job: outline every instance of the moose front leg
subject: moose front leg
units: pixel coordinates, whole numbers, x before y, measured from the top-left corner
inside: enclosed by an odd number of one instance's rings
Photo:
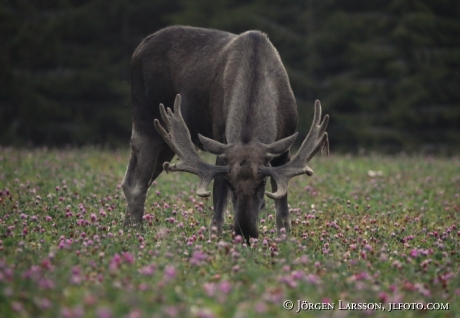
[[[276,218],[277,232],[279,236],[282,228],[283,228],[288,232],[290,231],[291,227],[291,223],[289,213],[287,194],[284,197],[277,199],[274,200],[275,204]],[[276,193],[277,189],[276,182],[271,177],[271,183],[272,191]]]
[[[227,207],[228,199],[228,190],[226,181],[223,176],[219,176],[214,179],[213,190],[213,205],[214,211],[210,229],[210,236],[213,232],[213,227],[215,227],[217,232],[216,234],[221,235],[222,231],[222,227],[224,222],[224,215]],[[226,165],[223,161],[217,158],[216,165]]]
[[[288,199],[287,194],[279,199],[274,199],[276,215],[276,221],[278,236],[283,227],[288,233],[291,228],[291,223],[289,214]],[[290,161],[290,154],[291,153],[287,152],[278,157],[271,161],[271,165],[275,167],[277,166],[281,166],[285,164]],[[270,178],[272,190],[274,194],[277,190],[277,185],[274,179]]]

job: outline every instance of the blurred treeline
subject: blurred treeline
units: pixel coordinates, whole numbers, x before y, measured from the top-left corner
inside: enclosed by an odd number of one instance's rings
[[[305,136],[310,126],[314,99],[320,99],[324,110],[332,116],[329,131],[332,151],[356,151],[363,148],[379,151],[412,151],[453,153],[460,144],[460,0],[302,0],[9,0],[1,0],[0,5],[0,144],[21,145],[67,145],[101,144],[113,146],[128,146],[131,124],[129,94],[129,62],[132,52],[144,37],[165,26],[179,24],[215,28],[238,33],[251,29],[258,29],[266,32],[279,52],[290,76],[291,84],[296,95],[301,116],[298,129]]]

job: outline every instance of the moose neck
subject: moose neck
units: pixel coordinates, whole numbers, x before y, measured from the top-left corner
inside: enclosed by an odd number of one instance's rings
[[[228,46],[228,53],[223,76],[224,94],[224,106],[227,120],[225,134],[228,143],[238,142],[247,143],[251,141],[258,141],[266,143],[270,143],[276,140],[277,134],[276,128],[267,130],[267,127],[277,128],[277,105],[279,98],[276,82],[280,79],[273,75],[282,65],[277,53],[264,34],[256,32],[246,32],[234,38]]]

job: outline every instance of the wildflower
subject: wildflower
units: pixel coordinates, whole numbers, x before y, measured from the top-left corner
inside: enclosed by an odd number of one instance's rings
[[[359,273],[358,273],[352,276],[352,280],[355,281],[367,280],[369,278],[369,274],[366,272],[361,272]]]
[[[142,312],[140,309],[134,309],[128,314],[127,318],[139,318],[143,317]]]
[[[177,272],[174,266],[172,265],[167,265],[164,270],[164,274],[167,279],[174,279],[176,277],[177,273]]]
[[[39,287],[42,289],[53,289],[55,286],[54,282],[52,280],[45,278],[41,278],[38,283]]]
[[[12,302],[12,304],[11,305],[14,312],[22,312],[24,309],[23,305],[21,303],[17,302]]]
[[[109,263],[109,271],[113,273],[117,270],[121,263],[121,257],[117,252],[111,259]]]
[[[239,259],[240,255],[241,254],[236,251],[237,250],[232,250],[232,254],[231,252],[232,259],[236,260]]]
[[[298,270],[291,272],[291,274],[292,278],[296,280],[300,280],[300,279],[304,278],[304,273],[302,271]]]
[[[35,304],[41,309],[47,309],[51,308],[52,304],[52,303],[49,299],[45,298],[36,298],[38,299],[34,299]]]
[[[219,289],[222,293],[227,294],[231,291],[231,284],[227,281],[226,280],[222,281],[219,285]]]
[[[165,313],[170,317],[177,317],[179,313],[179,309],[175,306],[167,306],[164,310]]]
[[[196,316],[198,318],[212,318],[216,317],[211,310],[206,308],[202,308],[198,309],[199,308],[193,308],[194,316]]]
[[[145,220],[149,221],[153,219],[153,216],[150,214],[148,213],[143,216],[143,220]]]
[[[153,264],[142,267],[142,268],[139,269],[139,273],[146,276],[152,276],[154,274],[156,266]]]
[[[296,288],[297,287],[297,283],[293,278],[291,275],[280,276],[279,281],[281,283],[285,283],[288,287],[292,288]]]
[[[207,259],[207,255],[204,252],[200,251],[194,251],[191,258],[190,259],[190,264],[195,266],[199,266],[203,265],[205,260]]]
[[[95,315],[99,318],[110,318],[112,317],[112,313],[110,309],[105,307],[104,307],[97,309],[97,314]]]
[[[410,256],[414,258],[415,258],[419,255],[419,251],[416,249],[412,249],[410,253]]]
[[[214,283],[210,283],[208,282],[203,284],[203,288],[207,296],[211,297],[215,295],[217,288],[216,284]]]
[[[129,264],[133,264],[134,262],[134,257],[131,253],[127,252],[124,252],[123,254],[123,258],[124,262],[128,263]]]
[[[309,283],[315,285],[319,285],[321,281],[320,282],[320,278],[316,275],[312,274],[308,274],[310,275],[307,275],[306,280]]]
[[[266,303],[262,301],[259,301],[255,303],[254,308],[255,312],[259,314],[265,314],[268,309]]]
[[[72,274],[70,280],[71,283],[74,284],[80,284],[82,280],[81,272],[81,268],[79,266],[75,266],[73,267],[72,268]]]
[[[276,304],[278,304],[282,302],[284,296],[283,289],[279,287],[274,288],[272,287],[266,290],[263,296],[263,298],[269,302]]]
[[[388,298],[388,295],[386,293],[382,292],[380,292],[378,296],[381,303],[382,302],[387,302]]]
[[[243,239],[241,235],[236,235],[234,239],[233,243],[238,244],[243,242]]]
[[[44,259],[41,263],[41,267],[46,270],[52,270],[53,268],[53,266],[50,259],[48,258],[49,259]]]

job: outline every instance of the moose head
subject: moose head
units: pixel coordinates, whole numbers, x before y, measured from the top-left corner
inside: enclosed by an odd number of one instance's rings
[[[307,164],[317,152],[329,154],[329,143],[326,129],[330,118],[327,114],[321,121],[321,106],[319,101],[315,101],[313,121],[309,132],[295,156],[286,164],[274,167],[270,163],[274,158],[287,152],[297,137],[297,133],[269,144],[265,144],[258,141],[240,142],[225,144],[198,134],[199,139],[205,150],[217,156],[225,164],[221,166],[208,164],[199,156],[191,139],[190,133],[181,113],[181,96],[177,95],[174,104],[174,112],[160,104],[160,113],[166,129],[160,123],[158,119],[154,119],[154,125],[164,140],[181,160],[177,163],[164,162],[163,167],[166,172],[175,171],[182,171],[197,175],[200,179],[197,194],[202,197],[208,197],[212,193],[206,190],[211,181],[218,176],[224,176],[231,195],[234,211],[234,231],[244,236],[247,240],[258,237],[258,228],[259,212],[264,206],[264,194],[275,201],[286,197],[288,189],[288,183],[291,178],[304,174],[311,176],[314,172]],[[288,221],[279,219],[277,215],[277,223],[278,229],[291,226]],[[275,192],[264,192],[268,177],[272,178],[272,187]]]

